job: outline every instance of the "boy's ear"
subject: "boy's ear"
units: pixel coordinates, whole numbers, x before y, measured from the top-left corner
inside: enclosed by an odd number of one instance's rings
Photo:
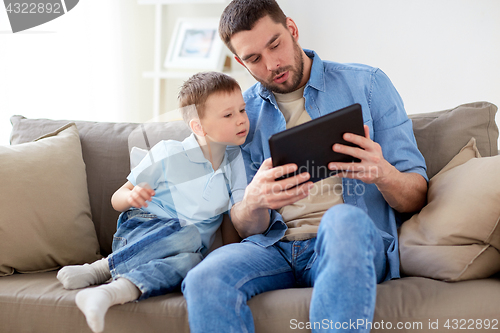
[[[190,120],[189,125],[190,128],[192,132],[199,136],[205,136],[206,134],[204,131],[199,118],[194,118]]]

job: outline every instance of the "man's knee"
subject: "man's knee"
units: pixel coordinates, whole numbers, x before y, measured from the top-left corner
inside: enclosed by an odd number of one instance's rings
[[[184,293],[188,293],[194,288],[198,285],[200,284],[202,274],[199,269],[201,267],[200,264],[199,264],[189,271],[188,272],[185,277],[182,283],[182,292]]]
[[[318,236],[325,233],[329,238],[334,237],[351,241],[355,241],[353,238],[365,237],[367,233],[369,234],[375,232],[376,227],[370,217],[361,209],[352,205],[345,204],[341,204],[332,207],[325,212],[319,227]]]
[[[191,291],[194,293],[210,293],[219,288],[224,287],[224,283],[227,279],[226,275],[231,273],[230,261],[228,257],[232,254],[231,251],[232,244],[224,246],[224,249],[217,249],[216,252],[212,253],[204,259],[201,262],[188,272],[182,284],[182,291],[188,293]]]

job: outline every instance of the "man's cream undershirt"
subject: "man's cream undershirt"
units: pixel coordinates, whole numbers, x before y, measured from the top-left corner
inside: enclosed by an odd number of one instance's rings
[[[282,216],[288,228],[282,240],[292,241],[293,240],[303,240],[315,237],[322,217],[326,210],[337,204],[343,203],[342,192],[342,183],[341,178],[331,177],[315,183],[308,197],[301,200],[295,203],[281,208],[277,210]],[[304,88],[285,94],[274,93],[279,107],[285,118],[287,129],[312,120],[305,109],[305,100],[303,96]]]

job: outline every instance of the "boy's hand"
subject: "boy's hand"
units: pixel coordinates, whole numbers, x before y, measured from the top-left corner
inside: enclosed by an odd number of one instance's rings
[[[148,201],[151,202],[152,198],[155,194],[155,191],[146,183],[140,183],[131,190],[127,200],[128,204],[132,207],[139,208],[148,207]]]

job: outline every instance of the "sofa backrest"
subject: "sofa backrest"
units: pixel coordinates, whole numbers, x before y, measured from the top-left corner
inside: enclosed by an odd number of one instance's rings
[[[191,133],[184,121],[178,121],[167,123],[146,123],[142,125],[135,123],[113,123],[40,119],[30,119],[20,116],[12,116],[11,120],[13,127],[11,137],[11,144],[18,144],[31,141],[70,122],[74,122],[78,128],[82,145],[82,154],[86,166],[88,189],[92,215],[101,249],[101,254],[107,256],[111,251],[112,237],[116,230],[116,223],[119,213],[112,208],[110,200],[113,193],[124,184],[130,171],[129,151],[133,145],[147,150],[147,144],[143,134],[146,133],[150,147],[160,141],[169,139],[182,140]],[[498,150],[498,129],[495,124],[495,116],[497,109],[493,104],[481,102],[464,105],[450,110],[431,113],[411,115],[416,139],[429,167],[428,173],[430,177],[448,163],[472,137],[476,138],[478,148],[482,156],[496,155]]]
[[[113,123],[40,119],[30,119],[20,116],[12,116],[11,120],[13,127],[11,138],[11,144],[17,144],[31,141],[43,135],[63,126],[69,122],[75,122],[79,131],[82,147],[82,153],[86,168],[88,188],[92,217],[101,249],[101,254],[107,256],[111,251],[112,237],[116,230],[116,224],[119,213],[111,207],[111,197],[114,192],[125,183],[130,170],[129,153],[129,139],[140,148],[146,149],[147,147],[140,124],[134,123]],[[186,137],[191,133],[184,121],[169,123],[151,123],[143,124],[151,147],[161,140],[174,139],[178,140]]]
[[[430,178],[440,171],[469,141],[473,136],[476,140],[477,147],[482,157],[498,155],[498,141],[499,131],[495,121],[497,107],[493,104],[486,102],[478,102],[461,105],[452,109],[435,112],[408,115],[413,122],[413,129],[418,146],[426,161],[427,167],[427,174]]]

